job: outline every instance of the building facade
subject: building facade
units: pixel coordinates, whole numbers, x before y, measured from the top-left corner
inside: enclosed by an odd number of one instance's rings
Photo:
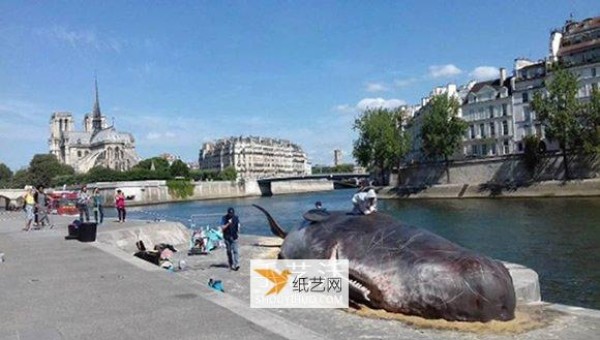
[[[286,140],[258,137],[240,137],[222,139],[209,143],[204,143],[199,156],[199,168],[203,170],[222,171],[228,167],[233,167],[241,178],[260,178],[311,175],[311,167],[306,155],[300,146]]]
[[[72,166],[77,173],[85,173],[94,167],[103,167],[119,171],[125,171],[130,169],[141,160],[135,150],[135,139],[130,133],[117,132],[114,126],[108,126],[105,116],[101,115],[99,100],[97,81],[95,87],[95,101],[92,114],[85,114],[83,125],[83,131],[75,131],[73,115],[68,112],[56,112],[52,114],[50,121],[49,153],[56,156],[59,162]]]
[[[445,94],[454,96],[462,102],[460,113],[462,118],[469,124],[462,146],[462,154],[458,154],[453,158],[470,157],[480,157],[512,154],[524,152],[524,137],[535,135],[541,140],[541,149],[550,151],[559,149],[558,143],[548,138],[536,112],[531,109],[531,102],[535,94],[545,92],[547,83],[552,80],[552,66],[557,63],[577,76],[579,84],[577,96],[582,103],[588,102],[594,89],[600,88],[600,16],[579,21],[568,20],[563,27],[552,32],[549,41],[549,54],[547,58],[537,61],[520,58],[515,59],[512,77],[506,77],[506,72],[501,67],[498,79],[482,82],[472,82],[457,89],[455,85],[435,88],[428,97],[424,98],[407,128],[412,141],[412,149],[406,159],[408,163],[425,160],[421,150],[422,144],[420,135],[423,119],[428,112],[428,102],[433,95]]]
[[[498,79],[475,83],[471,88],[463,101],[461,109],[463,119],[469,124],[463,144],[463,156],[490,156],[510,154],[513,150],[514,132],[512,114],[510,78],[506,78],[506,70],[501,68]]]
[[[338,149],[337,149],[335,150],[334,151],[334,166],[337,166],[342,164],[342,151]]]

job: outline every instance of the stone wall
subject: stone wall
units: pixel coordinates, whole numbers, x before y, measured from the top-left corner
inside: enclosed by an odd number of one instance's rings
[[[533,181],[565,180],[562,154],[546,154],[534,172],[528,170],[520,155],[516,155],[459,161],[453,161],[450,166],[450,182],[447,182],[444,164],[440,162],[430,162],[412,166],[408,166],[400,169],[396,181],[399,186],[412,186],[442,184],[504,183],[509,182],[523,183]],[[600,178],[600,157],[577,155],[569,156],[569,167],[572,179]]]
[[[108,182],[92,183],[87,186],[91,188],[99,187],[101,194],[105,197],[105,206],[112,206],[117,189],[122,190],[127,198],[126,205],[131,206],[184,201],[189,201],[213,199],[246,197],[262,195],[261,189],[257,180],[246,180],[242,182],[224,181],[194,182],[194,190],[193,195],[184,199],[173,197],[169,192],[166,181],[162,180],[150,180],[146,181],[116,182]],[[326,180],[300,180],[296,181],[283,181],[271,183],[271,189],[269,194],[282,194],[321,191],[333,190],[333,182]]]
[[[575,197],[600,196],[600,178],[595,179],[575,180],[566,182],[560,181],[547,181],[530,183],[516,186],[481,184],[477,183],[467,184],[442,184],[430,186],[410,187],[389,187],[381,189],[378,193],[378,197],[382,199],[408,198],[425,199],[474,198],[505,197],[519,198],[528,197]]]
[[[284,181],[275,181],[271,182],[271,191],[272,195],[283,194],[325,191],[334,190],[334,182],[326,179],[318,179],[316,180],[306,180]]]
[[[127,198],[126,204],[130,206],[185,201],[226,198],[254,196],[261,196],[260,190],[256,181],[247,181],[240,183],[229,181],[199,182],[194,182],[194,190],[193,195],[184,199],[173,197],[169,192],[166,181],[162,180],[151,180],[147,181],[115,182],[108,182],[92,183],[88,185],[91,188],[98,187],[105,200],[106,206],[113,206],[114,198],[117,189],[121,189]]]

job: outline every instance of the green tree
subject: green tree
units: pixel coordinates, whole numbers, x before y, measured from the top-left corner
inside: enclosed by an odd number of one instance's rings
[[[523,157],[525,164],[526,168],[527,168],[533,176],[534,172],[541,160],[542,154],[540,148],[540,139],[535,135],[530,135],[523,138],[524,144],[524,152]]]
[[[589,153],[600,153],[600,91],[598,88],[594,88],[591,95],[590,102],[585,106],[583,120],[584,133],[583,134],[583,140],[584,150]]]
[[[456,98],[441,94],[433,97],[428,104],[429,110],[425,115],[421,129],[422,149],[425,155],[431,159],[444,159],[447,181],[450,184],[449,165],[449,159],[458,149],[462,142],[462,138],[467,128],[467,123],[457,116],[460,104]]]
[[[10,186],[12,188],[24,188],[26,184],[27,185],[30,185],[32,182],[30,178],[30,174],[28,170],[26,169],[20,169],[15,172],[12,178]]]
[[[578,89],[577,77],[569,71],[561,68],[556,68],[549,83],[547,85],[547,92],[544,96],[539,92],[535,93],[532,103],[532,109],[538,114],[538,118],[544,127],[547,137],[551,140],[557,140],[563,155],[563,162],[566,181],[570,179],[570,175],[568,161],[568,156],[569,150],[574,148],[580,143],[583,130],[578,117],[581,113],[581,105],[576,97]]]
[[[154,157],[143,160],[134,166],[133,169],[141,169],[150,170],[152,166],[153,163],[155,171],[166,171],[168,172],[170,167],[168,161],[165,159],[161,157]]]
[[[7,167],[4,163],[0,163],[0,187],[8,187],[13,176],[13,173],[8,166]]]
[[[401,160],[409,150],[409,141],[402,127],[404,112],[399,109],[390,110],[381,108],[365,110],[355,121],[353,129],[359,133],[358,139],[353,142],[353,155],[359,164],[373,170],[378,167],[383,184],[385,180],[385,175],[389,173],[394,166],[398,166]]]
[[[85,175],[85,180],[87,183],[102,182],[106,182],[122,180],[126,177],[124,173],[111,169],[99,166],[97,166],[89,170]]]
[[[170,167],[170,174],[173,176],[179,176],[187,178],[189,178],[190,174],[190,170],[187,164],[182,161],[178,159],[173,162]]]
[[[60,163],[53,154],[36,154],[31,161],[28,170],[31,184],[36,186],[41,185],[47,187],[51,186],[53,178],[57,176],[72,175],[75,173],[74,169],[70,166]]]
[[[219,176],[221,180],[227,180],[232,181],[237,179],[237,172],[234,167],[230,166],[228,167],[226,167],[219,175],[221,176]]]

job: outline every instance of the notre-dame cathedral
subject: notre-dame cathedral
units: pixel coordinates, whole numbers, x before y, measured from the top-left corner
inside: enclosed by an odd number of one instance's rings
[[[50,132],[49,145],[50,153],[55,155],[60,162],[72,166],[77,173],[84,173],[97,166],[123,171],[130,169],[141,160],[135,150],[135,140],[131,133],[117,132],[114,126],[108,126],[105,116],[101,114],[99,102],[97,80],[95,86],[95,101],[92,113],[84,115],[84,131],[75,131],[73,117],[70,112],[53,112],[50,122]]]

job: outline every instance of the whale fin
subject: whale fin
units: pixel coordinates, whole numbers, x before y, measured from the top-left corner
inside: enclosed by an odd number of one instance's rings
[[[252,205],[264,213],[268,219],[271,231],[274,235],[279,237],[283,239],[287,236],[287,234],[279,225],[267,211],[263,208],[255,204]]]

